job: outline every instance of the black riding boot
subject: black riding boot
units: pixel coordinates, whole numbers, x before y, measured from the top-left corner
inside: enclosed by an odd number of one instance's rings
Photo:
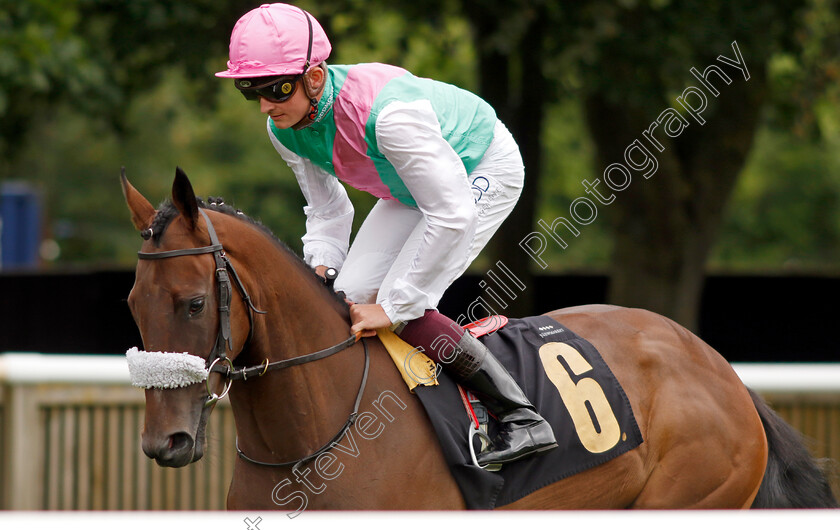
[[[459,342],[455,356],[451,363],[446,366],[449,374],[453,375],[460,384],[475,393],[500,422],[498,434],[493,438],[491,445],[477,455],[477,460],[480,465],[507,463],[557,447],[553,431],[549,423],[539,415],[518,385],[506,369],[480,341],[467,332]]]

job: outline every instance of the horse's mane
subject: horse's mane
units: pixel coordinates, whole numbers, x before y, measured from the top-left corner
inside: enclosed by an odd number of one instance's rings
[[[207,201],[196,196],[199,208],[207,209],[233,217],[256,228],[285,253],[289,256],[291,260],[317,280],[316,283],[324,288],[328,294],[333,300],[338,302],[343,314],[349,319],[349,307],[343,297],[326,284],[321,277],[316,274],[314,270],[305,263],[302,258],[289,247],[286,243],[281,240],[267,227],[259,221],[250,217],[240,210],[225,203],[221,197],[207,197]],[[167,199],[158,207],[156,215],[150,227],[153,235],[151,240],[158,245],[160,240],[168,226],[180,213],[171,200]]]

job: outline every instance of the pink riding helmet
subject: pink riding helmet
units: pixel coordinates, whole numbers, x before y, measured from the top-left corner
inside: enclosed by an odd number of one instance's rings
[[[302,74],[309,67],[327,60],[331,51],[331,45],[323,29],[316,19],[298,7],[280,3],[261,5],[242,16],[234,27],[231,36],[228,69],[214,75],[224,78],[246,78]]]

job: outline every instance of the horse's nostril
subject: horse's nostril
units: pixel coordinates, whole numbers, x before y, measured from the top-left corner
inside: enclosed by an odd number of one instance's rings
[[[188,434],[184,432],[179,432],[170,436],[168,442],[168,451],[171,453],[180,453],[183,451],[187,451],[192,449],[193,443],[192,437]]]
[[[159,465],[169,467],[181,467],[190,463],[195,457],[195,446],[194,438],[189,434],[182,431],[171,435],[157,443],[151,441],[147,444],[144,439],[143,449],[147,456],[156,460]]]

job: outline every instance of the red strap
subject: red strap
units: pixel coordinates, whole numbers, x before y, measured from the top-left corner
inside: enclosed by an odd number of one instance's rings
[[[467,330],[475,337],[480,337],[489,334],[498,330],[505,326],[508,322],[508,317],[501,315],[491,315],[491,316],[463,326]]]
[[[480,428],[479,422],[476,415],[468,396],[466,391],[459,385],[457,385],[460,394],[468,416],[469,416],[474,424],[476,429]]]

